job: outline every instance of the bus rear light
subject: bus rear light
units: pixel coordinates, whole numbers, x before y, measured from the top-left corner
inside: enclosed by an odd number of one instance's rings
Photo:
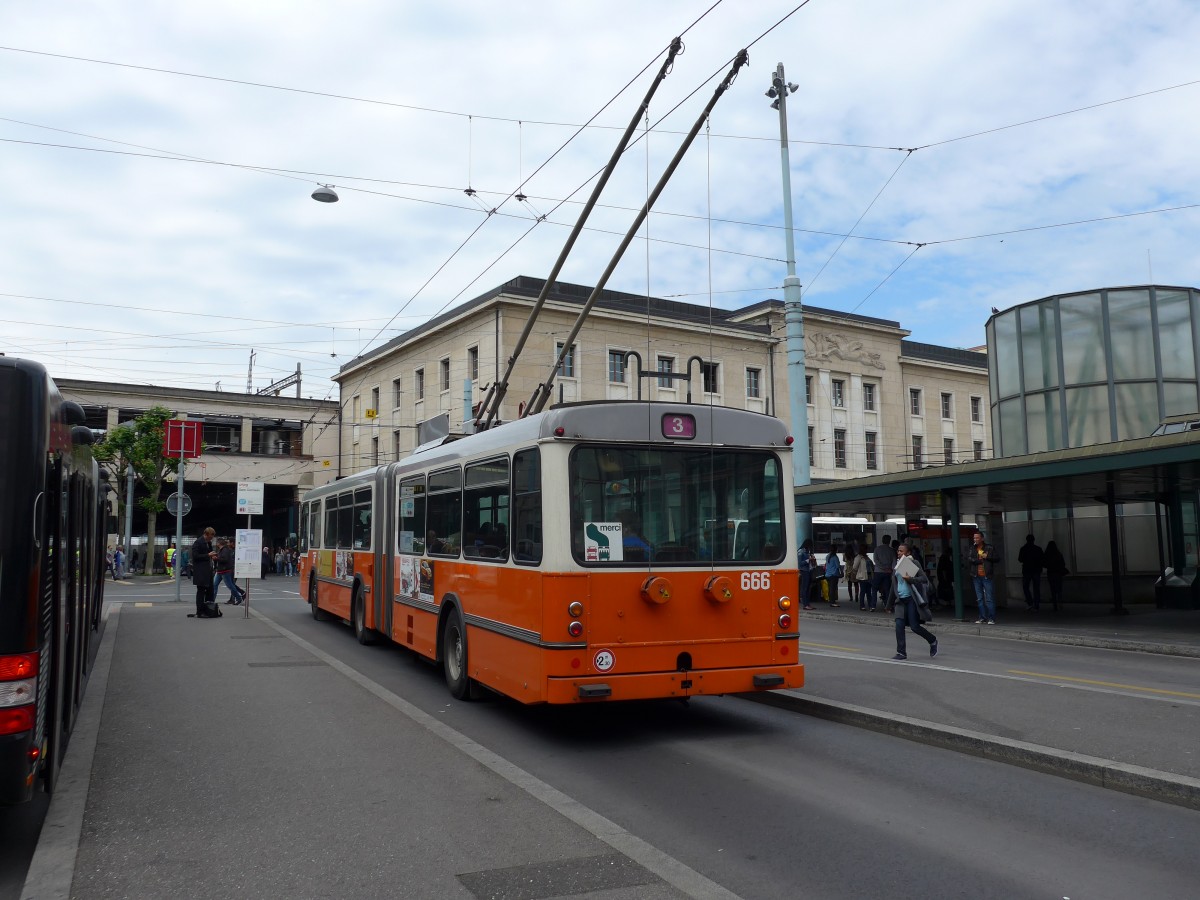
[[[36,695],[36,678],[17,681],[0,682],[0,709],[22,706],[34,702]]]
[[[786,630],[792,626],[792,618],[790,614],[784,613],[779,616],[778,623],[780,628]]]
[[[779,610],[787,611],[791,608],[792,602],[790,598],[786,596],[781,596],[778,601]]]
[[[794,437],[792,435],[788,435],[785,439],[785,445],[789,447],[793,445],[794,441]]]
[[[578,601],[574,601],[569,605],[568,610],[569,615],[573,618],[580,618],[583,613],[583,604]]]
[[[8,681],[33,678],[38,674],[38,653],[33,653],[0,656],[0,681]]]
[[[568,633],[573,637],[580,637],[583,632],[583,627],[582,623],[576,620],[571,622],[568,627]]]
[[[32,730],[35,722],[34,707],[31,703],[30,705],[5,709],[0,709],[0,735],[11,735]]]
[[[565,435],[565,429],[563,426],[559,426],[554,429],[554,433],[556,437],[561,437]]]
[[[27,759],[31,764],[36,762],[40,757],[40,747],[32,746],[27,750]]]

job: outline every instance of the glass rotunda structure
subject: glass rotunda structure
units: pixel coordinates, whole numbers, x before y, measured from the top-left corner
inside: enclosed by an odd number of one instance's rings
[[[986,325],[991,388],[991,410],[995,456],[1011,456],[1149,436],[1164,417],[1197,412],[1200,375],[1200,289],[1149,285],[1056,295],[1023,304],[994,315]]]

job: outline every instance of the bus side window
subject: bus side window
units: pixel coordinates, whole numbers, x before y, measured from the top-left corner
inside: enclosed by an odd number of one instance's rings
[[[537,447],[513,454],[512,499],[512,516],[511,539],[513,555],[516,562],[536,565],[542,561],[542,506],[540,480],[540,457]]]
[[[299,523],[300,525],[299,544],[298,549],[301,554],[307,553],[309,545],[309,520],[311,512],[311,503],[304,503],[301,507],[301,511]]]
[[[423,475],[402,481],[400,486],[397,545],[398,552],[407,553],[422,554],[426,553],[426,506],[425,481]]]
[[[353,495],[352,548],[356,550],[370,550],[372,543],[371,539],[372,503],[372,489],[368,487],[356,490]]]
[[[321,536],[322,508],[321,501],[318,500],[311,503],[309,526],[309,533],[311,549],[319,549],[321,546]]]
[[[333,549],[337,547],[337,523],[339,498],[335,495],[325,498],[324,540],[323,545],[325,549]]]
[[[339,504],[337,522],[337,549],[353,549],[353,519],[354,515],[353,496],[352,492],[348,491],[338,496]]]
[[[506,560],[508,555],[509,487],[508,459],[500,458],[468,466],[465,471],[464,514],[464,530],[468,538],[463,543],[464,554],[469,557],[489,559]]]
[[[462,541],[461,470],[456,467],[429,474],[427,512],[427,539],[426,552],[433,555],[457,557]]]

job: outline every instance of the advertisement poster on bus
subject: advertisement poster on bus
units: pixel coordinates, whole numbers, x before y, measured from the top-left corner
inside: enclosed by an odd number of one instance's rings
[[[398,596],[411,599],[417,597],[418,581],[418,562],[417,558],[410,556],[400,556],[399,561],[399,581]]]
[[[586,522],[584,533],[585,537],[584,544],[585,561],[591,562],[623,561],[622,526],[620,522]]]
[[[419,599],[432,603],[433,600],[434,564],[432,560],[426,559],[420,559],[419,564]]]

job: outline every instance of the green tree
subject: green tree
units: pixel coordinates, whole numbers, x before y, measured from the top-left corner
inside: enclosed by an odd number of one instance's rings
[[[166,503],[160,499],[161,490],[168,474],[178,472],[179,459],[164,457],[162,451],[165,421],[174,418],[174,412],[164,407],[155,405],[131,422],[110,430],[103,441],[94,447],[94,454],[99,461],[112,463],[123,476],[128,464],[133,466],[136,480],[142,484],[147,494],[137,502],[147,513],[147,552],[151,555],[147,562],[147,573],[152,571],[154,542],[156,534],[156,515],[166,509]]]

